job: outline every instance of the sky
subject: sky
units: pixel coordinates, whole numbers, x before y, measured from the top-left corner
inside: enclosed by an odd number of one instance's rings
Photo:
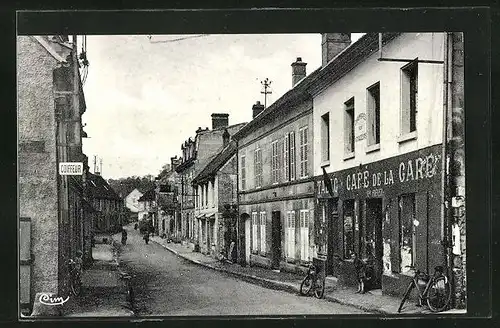
[[[143,35],[86,36],[87,57],[89,61],[88,74],[84,84],[84,91],[87,109],[82,118],[89,138],[84,139],[83,150],[89,158],[89,165],[92,171],[94,154],[102,160],[102,174],[106,179],[132,176],[157,175],[173,155],[181,156],[181,144],[190,137],[194,138],[197,127],[211,127],[211,113],[228,113],[230,125],[251,121],[252,115],[252,106],[257,101],[264,103],[261,81],[267,78],[271,81],[272,94],[267,99],[268,106],[292,87],[291,63],[299,56],[305,63],[308,75],[321,65],[321,34],[234,34],[230,35],[209,35],[192,37],[184,35],[154,35],[150,37]],[[363,34],[354,32],[351,36],[353,43]]]

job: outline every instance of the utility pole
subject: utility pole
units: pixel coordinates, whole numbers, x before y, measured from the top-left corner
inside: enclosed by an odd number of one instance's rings
[[[267,96],[268,94],[272,94],[272,91],[270,90],[270,86],[272,82],[267,78],[263,81],[261,81],[262,86],[263,84],[264,89],[265,90],[260,92],[263,94],[264,94],[264,108],[267,108]]]

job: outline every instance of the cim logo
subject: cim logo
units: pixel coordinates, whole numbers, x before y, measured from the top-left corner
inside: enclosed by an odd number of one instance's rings
[[[65,299],[62,297],[54,297],[48,294],[41,294],[39,298],[39,302],[45,305],[61,305],[63,304],[69,300],[69,296]]]

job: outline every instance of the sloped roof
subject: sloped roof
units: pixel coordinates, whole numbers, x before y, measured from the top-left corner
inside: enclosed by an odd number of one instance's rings
[[[248,123],[241,129],[232,136],[235,140],[239,140],[245,136],[256,127],[262,123],[263,119],[271,114],[281,110],[288,109],[287,107],[305,100],[312,97],[312,94],[329,85],[334,83],[352,69],[378,50],[378,33],[367,33],[342,51],[323,67],[320,67],[307,76]],[[402,33],[383,33],[383,43],[387,43]]]
[[[122,200],[115,191],[106,181],[102,176],[95,174],[89,172],[87,176],[87,187],[91,194],[94,198],[107,199]]]
[[[196,177],[192,180],[192,184],[197,184],[204,181],[208,179],[213,175],[215,175],[218,170],[235,154],[237,150],[237,146],[235,141],[230,141],[228,145],[220,150],[205,166]]]
[[[155,188],[151,188],[145,192],[138,200],[139,202],[144,201],[150,201],[155,200]]]

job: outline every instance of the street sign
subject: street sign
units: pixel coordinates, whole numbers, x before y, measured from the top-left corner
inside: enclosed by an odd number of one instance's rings
[[[59,174],[62,175],[82,175],[83,173],[83,163],[81,162],[62,162],[64,163],[59,163]]]

